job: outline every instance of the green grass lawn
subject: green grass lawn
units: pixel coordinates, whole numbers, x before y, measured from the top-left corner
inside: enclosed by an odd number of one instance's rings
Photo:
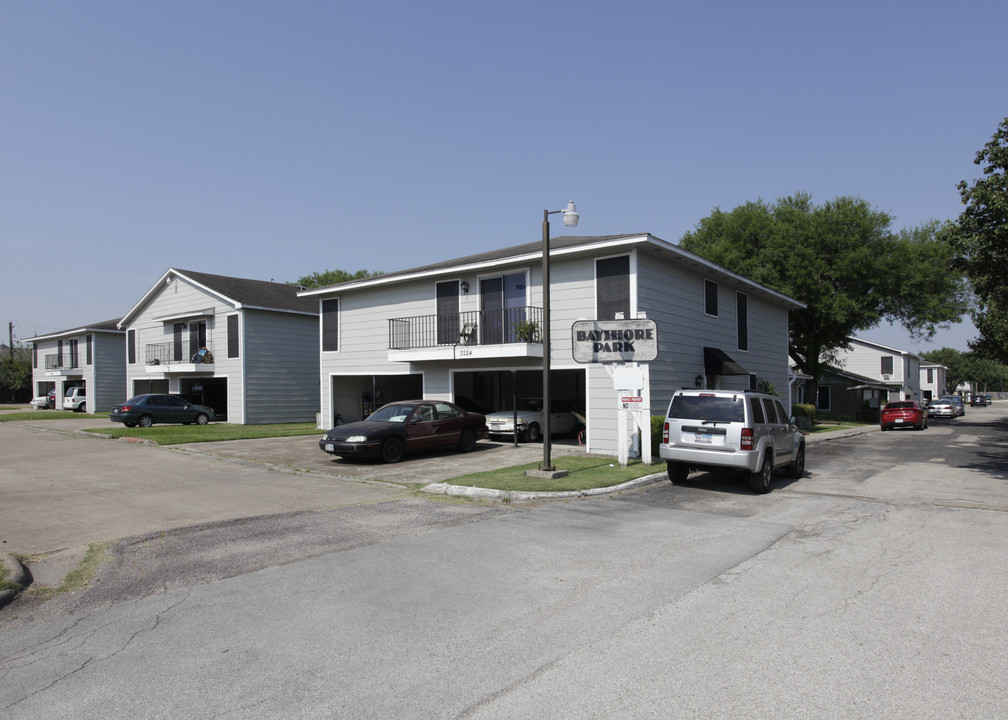
[[[298,436],[322,434],[315,423],[268,424],[260,425],[241,425],[221,423],[212,423],[204,426],[194,425],[155,425],[149,428],[134,427],[128,428],[121,424],[111,422],[106,426],[87,428],[85,432],[93,432],[109,435],[115,438],[126,437],[142,438],[153,441],[160,445],[170,445],[187,443]]]
[[[0,422],[13,421],[47,420],[62,419],[85,419],[89,417],[104,418],[108,418],[108,413],[95,413],[91,415],[72,411],[42,410],[25,410],[21,412],[7,413],[0,415]]]
[[[651,465],[645,465],[639,461],[631,461],[626,468],[620,466],[615,458],[607,456],[561,456],[553,458],[553,463],[558,470],[568,470],[570,475],[555,479],[542,479],[524,476],[525,470],[538,469],[538,463],[534,463],[461,476],[447,482],[454,485],[513,491],[544,491],[553,492],[581,490],[612,486],[647,475],[666,472],[664,462],[656,462]]]

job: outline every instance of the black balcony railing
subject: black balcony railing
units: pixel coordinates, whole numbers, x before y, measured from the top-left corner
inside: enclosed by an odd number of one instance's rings
[[[62,354],[50,354],[45,356],[45,370],[68,369],[75,369],[79,368],[79,356],[72,353],[66,353]]]
[[[452,314],[416,316],[390,319],[388,328],[388,348],[394,350],[406,350],[455,345],[492,345],[510,343],[541,343],[542,308],[526,306],[494,310],[472,311]]]
[[[146,345],[145,360],[147,365],[185,364],[206,363],[213,363],[212,343],[208,343],[207,346],[190,351],[190,344],[184,339],[181,343],[169,342]]]

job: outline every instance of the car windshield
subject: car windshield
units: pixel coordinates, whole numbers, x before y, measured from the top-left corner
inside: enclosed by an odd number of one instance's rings
[[[519,409],[524,411],[537,412],[541,411],[543,407],[543,403],[542,399],[524,399],[519,404]]]
[[[410,404],[404,404],[402,405],[390,405],[382,407],[367,418],[368,421],[375,422],[405,423],[417,405]]]
[[[677,395],[673,400],[670,414],[673,419],[689,419],[719,422],[744,422],[744,416],[743,398],[739,396],[730,397]]]

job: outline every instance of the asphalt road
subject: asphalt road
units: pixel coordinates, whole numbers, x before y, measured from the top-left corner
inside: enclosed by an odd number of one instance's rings
[[[150,536],[126,548],[101,570],[98,587],[47,616],[10,621],[0,633],[0,715],[7,717],[449,717],[1000,718],[1008,716],[1008,567],[1008,425],[998,405],[919,432],[875,433],[813,445],[805,478],[795,481],[778,474],[771,495],[755,496],[735,479],[697,474],[681,487],[665,483],[605,498],[517,505],[446,502],[407,497],[312,512],[291,511],[262,519],[226,521]]]

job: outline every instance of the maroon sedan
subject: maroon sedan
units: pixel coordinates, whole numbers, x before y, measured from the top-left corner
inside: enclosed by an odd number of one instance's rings
[[[927,412],[915,401],[899,401],[888,403],[882,408],[880,416],[880,427],[882,431],[900,427],[911,427],[917,430],[923,430],[927,428]]]

